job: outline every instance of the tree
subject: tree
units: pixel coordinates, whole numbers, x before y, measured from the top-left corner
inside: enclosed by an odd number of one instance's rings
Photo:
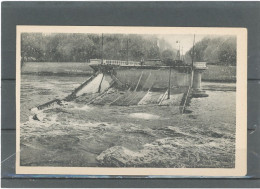
[[[219,60],[222,64],[227,65],[236,65],[236,44],[235,44],[236,42],[231,38],[229,39],[228,39],[223,43],[221,44],[220,49],[218,55]]]
[[[161,55],[161,60],[167,65],[172,65],[174,62],[174,52],[171,50],[167,49],[163,51]]]
[[[222,36],[224,37],[205,38],[195,44],[194,53],[194,61],[205,61],[211,63],[226,65],[236,65],[236,39],[235,37],[227,36]],[[191,62],[192,51],[192,47],[186,54],[186,55],[185,59]]]
[[[99,34],[80,34],[76,33],[72,34],[56,33],[52,34],[36,33],[23,33],[21,37],[21,55],[23,61],[50,62],[85,62],[89,59],[100,59],[102,55],[102,36]],[[159,39],[154,35],[141,35],[133,34],[129,35],[119,34],[103,34],[103,59],[127,60],[138,61],[142,59],[159,59],[164,50],[173,50],[167,42]]]
[[[194,50],[194,61],[204,61],[204,54],[205,56],[204,52],[205,50],[208,46],[210,42],[210,39],[209,38],[205,38],[200,41],[201,42],[196,43]],[[192,57],[193,49],[191,48],[188,52],[190,57]]]

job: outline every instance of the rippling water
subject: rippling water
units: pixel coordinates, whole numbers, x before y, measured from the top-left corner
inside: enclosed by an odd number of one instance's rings
[[[235,117],[235,91],[207,91],[209,98],[193,99],[189,108],[193,113],[181,115],[178,107],[170,106],[93,106],[82,103],[70,102],[63,106],[53,107],[36,113],[40,121],[32,119],[33,113],[28,110],[55,98],[62,98],[69,94],[78,86],[85,81],[88,77],[66,77],[22,75],[21,86],[21,165],[32,166],[94,166],[161,167],[234,167]],[[218,87],[223,84],[215,83]],[[206,84],[209,89],[211,84]]]
[[[80,77],[74,76],[69,77],[57,76],[47,76],[27,75],[22,75],[21,78],[21,96],[20,100],[21,106],[21,122],[23,122],[27,121],[30,114],[29,109],[33,108],[41,104],[43,104],[47,102],[56,98],[63,98],[69,94],[77,87],[82,83],[87,80],[88,76],[85,77],[81,76]]]

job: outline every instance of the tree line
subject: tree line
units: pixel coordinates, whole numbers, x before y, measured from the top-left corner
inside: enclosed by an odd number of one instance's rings
[[[103,34],[103,49],[102,46],[102,34],[54,34],[32,33],[22,33],[21,38],[21,52],[22,62],[86,62],[90,59],[102,59],[100,58],[109,59],[124,60],[128,59],[134,61],[139,61],[142,59],[174,59],[176,55],[176,50],[173,49],[170,44],[163,39],[160,39],[154,35],[137,35],[133,34],[129,35],[119,34]]]
[[[212,37],[214,38],[206,37],[204,38],[200,41],[195,44],[194,49],[194,61],[204,61],[210,63],[222,65],[236,65],[236,59],[237,55],[236,46],[236,38],[231,36],[226,36],[222,37]],[[185,54],[185,58],[187,62],[191,62],[191,59],[193,50],[192,48]]]
[[[22,63],[25,62],[86,62],[90,59],[100,59],[103,57],[104,59],[127,60],[138,61],[150,59],[160,59],[167,64],[173,64],[177,57],[177,50],[173,48],[168,42],[163,39],[159,38],[155,35],[142,35],[132,34],[128,35],[122,34],[103,34],[103,49],[102,46],[102,34],[73,34],[55,33],[51,34],[37,33],[22,33],[21,38],[21,51]],[[194,51],[194,61],[205,61],[209,63],[228,65],[236,65],[236,37],[225,36],[223,37],[206,37],[195,44]],[[185,55],[185,63],[191,63],[192,51],[192,47]]]

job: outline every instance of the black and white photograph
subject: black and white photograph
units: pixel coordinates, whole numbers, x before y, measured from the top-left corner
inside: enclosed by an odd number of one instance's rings
[[[246,30],[242,28],[194,28],[142,27],[40,26],[17,26],[17,81],[16,86],[17,110],[17,141],[16,172],[22,174],[133,175],[186,175],[209,176],[242,176],[246,174],[246,107],[246,80],[247,76],[246,45]]]

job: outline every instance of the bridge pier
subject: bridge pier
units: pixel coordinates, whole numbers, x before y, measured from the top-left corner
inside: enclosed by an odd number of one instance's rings
[[[201,79],[203,70],[197,69],[194,70],[193,81],[193,89],[197,90],[201,90]]]
[[[206,62],[195,62],[194,65],[193,84],[192,82],[193,96],[194,97],[196,98],[205,97],[209,96],[204,92],[206,91],[203,91],[201,85],[202,73],[207,69],[206,64]]]

